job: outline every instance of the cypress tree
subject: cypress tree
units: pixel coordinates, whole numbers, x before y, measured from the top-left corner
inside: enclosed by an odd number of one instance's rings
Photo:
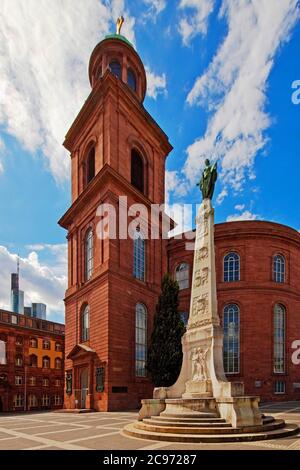
[[[171,386],[177,379],[180,372],[182,361],[182,355],[181,338],[185,331],[185,327],[178,311],[178,296],[179,288],[178,283],[171,278],[168,273],[163,277],[162,284],[162,291],[157,305],[150,345],[148,352],[147,368],[151,375],[154,386]]]

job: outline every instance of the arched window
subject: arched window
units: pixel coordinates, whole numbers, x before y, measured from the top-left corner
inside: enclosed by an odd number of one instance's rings
[[[28,398],[28,406],[31,407],[37,407],[38,405],[38,401],[36,395],[32,394],[30,394]]]
[[[180,263],[176,268],[175,276],[178,283],[179,287],[180,290],[184,289],[189,288],[189,264],[184,262],[182,263]]]
[[[284,306],[277,303],[274,308],[274,373],[285,373],[285,324],[286,310]]]
[[[82,311],[81,326],[81,341],[83,341],[84,342],[89,340],[89,307],[87,304]]]
[[[89,151],[87,156],[86,163],[86,181],[88,185],[93,178],[94,178],[95,174],[95,147],[93,146]]]
[[[48,356],[44,356],[42,360],[43,369],[44,368],[50,368],[50,358]]]
[[[188,325],[189,313],[187,312],[181,312],[180,315],[180,317],[185,327]]]
[[[224,282],[232,282],[239,281],[240,279],[240,258],[238,254],[234,252],[232,252],[227,254],[224,258]]]
[[[145,280],[145,241],[142,234],[139,230],[136,230],[134,237],[134,259],[133,274],[135,278],[140,280],[143,281]]]
[[[278,283],[284,283],[285,281],[285,260],[284,256],[280,255],[275,255],[273,258],[273,280]]]
[[[15,358],[15,365],[19,367],[22,367],[23,365],[23,357],[21,355],[17,355]]]
[[[127,71],[127,83],[128,85],[132,90],[136,92],[136,77],[134,72],[130,67]]]
[[[16,345],[18,346],[22,346],[23,344],[23,338],[21,336],[17,336],[16,341]]]
[[[136,320],[135,329],[136,333],[135,342],[135,366],[136,376],[141,377],[146,377],[146,366],[147,344],[147,309],[143,304],[139,303],[136,306]]]
[[[37,356],[33,354],[31,355],[30,355],[29,359],[29,363],[30,367],[37,367]]]
[[[131,153],[131,184],[137,189],[141,192],[144,193],[144,165],[143,160],[140,154],[134,149],[133,149]]]
[[[110,62],[109,67],[110,70],[112,74],[116,76],[117,78],[121,79],[121,66],[119,62],[120,61],[114,60]]]
[[[48,387],[50,384],[49,378],[45,377],[43,377],[42,382],[42,386],[44,387]]]
[[[60,352],[62,351],[62,347],[61,343],[57,342],[55,344],[55,351]]]
[[[23,408],[24,406],[24,395],[20,394],[15,394],[13,400],[13,404],[14,408]]]
[[[223,357],[224,369],[225,373],[229,374],[234,373],[239,373],[240,369],[240,316],[239,307],[235,304],[230,304],[224,307],[223,324],[224,335],[223,352]]]
[[[85,238],[85,279],[88,280],[92,277],[94,260],[93,245],[93,230],[90,228],[87,232]]]
[[[43,394],[42,397],[42,404],[40,404],[44,407],[49,407],[50,405],[50,399],[49,395],[45,394]]]
[[[60,358],[56,358],[55,361],[55,369],[62,369],[62,360]]]

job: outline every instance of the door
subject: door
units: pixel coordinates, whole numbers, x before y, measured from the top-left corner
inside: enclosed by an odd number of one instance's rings
[[[81,381],[80,379],[81,385],[81,400],[80,407],[83,409],[87,408],[86,407],[86,399],[88,392],[88,369],[84,369],[81,373]]]

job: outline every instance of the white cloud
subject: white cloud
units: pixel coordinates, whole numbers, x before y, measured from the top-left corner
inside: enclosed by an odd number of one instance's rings
[[[268,139],[265,133],[271,124],[272,120],[265,110],[267,84],[276,54],[283,43],[289,39],[292,29],[299,18],[299,8],[297,8],[297,0],[246,0],[223,0],[220,16],[228,21],[228,32],[206,72],[197,79],[187,99],[189,104],[206,105],[211,113],[205,135],[187,148],[188,157],[184,170],[185,175],[191,183],[195,182],[200,173],[204,156],[210,158],[221,160],[221,177],[224,185],[230,185],[237,191],[241,189],[247,176],[254,179],[253,167],[257,153],[264,148]]]
[[[104,4],[104,0],[88,0],[77,2],[70,0],[51,1],[47,0],[1,0],[0,35],[0,123],[8,133],[16,138],[26,150],[33,153],[42,152],[47,166],[58,181],[64,181],[69,175],[69,157],[62,147],[65,134],[90,92],[87,73],[87,66],[91,52],[95,46],[109,31],[112,23],[120,13],[124,13],[124,0],[114,0]],[[125,12],[126,20],[122,32],[134,43],[134,19]]]
[[[64,322],[64,305],[63,300],[67,283],[66,272],[67,274],[67,247],[64,243],[58,245],[43,245],[45,250],[49,250],[46,254],[48,258],[48,262],[41,262],[36,251],[31,251],[27,257],[20,258],[20,289],[25,291],[25,304],[29,305],[33,302],[42,302],[47,304],[47,319]],[[8,251],[6,247],[0,245],[0,308],[2,308],[10,310],[10,273],[15,272],[17,263],[17,255]]]
[[[218,195],[216,201],[217,205],[221,205],[224,199],[228,196],[228,192],[226,188],[223,188],[221,192]]]
[[[157,75],[153,72],[152,72],[148,66],[145,67],[147,78],[147,95],[151,98],[156,99],[159,94],[166,94],[167,92],[167,83],[166,76],[165,74],[159,75]]]
[[[184,44],[188,45],[191,40],[198,34],[206,35],[207,31],[209,15],[213,12],[215,0],[180,0],[179,8],[184,10],[189,9],[189,14],[185,13],[184,17],[180,19],[179,27],[179,31],[182,38]]]
[[[243,211],[245,208],[245,204],[238,204],[236,205],[235,206],[235,210],[239,211]]]
[[[157,15],[161,13],[166,7],[166,0],[143,0],[143,3],[148,6],[148,10],[146,14],[147,17],[150,17],[151,14],[154,19],[155,19]]]
[[[234,214],[227,217],[226,221],[229,222],[238,221],[253,220],[257,220],[258,216],[259,215],[254,214],[247,210],[240,214]]]

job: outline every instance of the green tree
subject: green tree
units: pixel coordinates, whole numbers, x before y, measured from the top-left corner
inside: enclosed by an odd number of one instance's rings
[[[171,278],[168,273],[163,277],[162,284],[162,291],[156,309],[152,334],[148,354],[147,368],[150,373],[155,386],[171,386],[176,380],[180,372],[182,361],[182,355],[181,338],[185,331],[185,327],[178,311],[178,296],[179,288],[178,283]]]

